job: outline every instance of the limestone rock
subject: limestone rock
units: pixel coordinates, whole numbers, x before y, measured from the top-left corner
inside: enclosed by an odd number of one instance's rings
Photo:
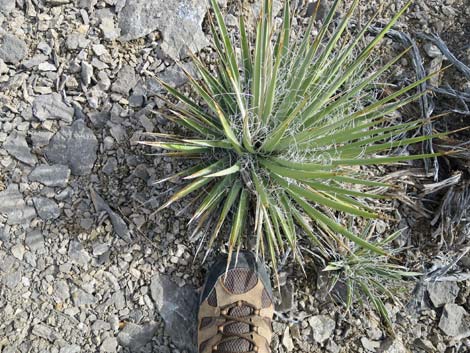
[[[202,23],[208,9],[209,1],[191,0],[157,0],[153,1],[141,0],[128,0],[119,14],[118,18],[121,31],[121,39],[125,41],[136,39],[144,36],[158,29],[161,33],[163,38],[162,48],[166,55],[174,59],[178,59],[187,55],[187,49],[196,52],[205,47],[209,44],[202,29]]]
[[[4,34],[2,37],[0,34],[0,57],[4,62],[13,64],[17,64],[26,56],[28,49],[26,43],[22,40],[13,35],[9,34]]]
[[[36,97],[33,103],[33,115],[41,121],[52,120],[61,120],[67,123],[71,123],[73,119],[74,113],[74,109],[68,106],[64,103],[60,94],[56,93],[51,93],[53,94],[43,95]]]
[[[396,338],[394,339],[388,339],[383,342],[378,350],[378,352],[383,353],[405,353],[409,352],[401,341],[400,339]]]
[[[36,209],[37,214],[43,219],[46,220],[55,219],[59,217],[60,215],[60,210],[56,202],[50,199],[43,197],[37,197],[33,198],[34,205]]]
[[[39,165],[35,167],[28,177],[29,181],[37,182],[41,183],[47,186],[54,187],[58,186],[60,187],[64,187],[67,185],[70,175],[70,170],[67,166],[63,165]]]
[[[317,315],[317,316],[310,317],[308,321],[312,329],[313,337],[316,342],[321,343],[325,341],[333,334],[335,327],[335,322],[330,316],[324,315]]]
[[[113,92],[116,92],[121,94],[127,96],[137,81],[134,68],[128,65],[124,65],[118,73],[116,81],[112,84],[111,88]]]
[[[469,322],[465,322],[465,319],[468,319],[466,310],[462,307],[456,304],[446,304],[439,322],[439,327],[446,335],[451,336],[456,336],[464,331]]]
[[[430,283],[427,287],[427,289],[430,299],[435,307],[440,307],[448,303],[453,303],[457,297],[459,292],[459,287],[457,283],[450,281],[440,282]]]
[[[158,328],[158,324],[152,321],[144,325],[139,325],[132,323],[127,323],[120,333],[117,336],[119,344],[125,347],[132,347],[135,351],[146,345],[154,336]]]
[[[30,147],[29,147],[24,134],[14,131],[7,137],[7,138],[4,144],[4,148],[8,151],[7,152],[20,161],[26,164],[31,165],[35,165],[37,162],[37,157],[30,152]]]
[[[46,150],[46,155],[49,160],[58,164],[68,165],[73,175],[85,175],[90,173],[94,165],[97,155],[98,142],[92,130],[87,127],[83,121],[78,120],[69,127],[64,127],[55,134]]]
[[[116,352],[117,350],[117,342],[116,338],[112,337],[109,337],[105,339],[101,345],[100,350],[100,352]]]
[[[158,310],[165,323],[165,333],[170,336],[177,347],[181,349],[186,349],[193,350],[195,346],[196,329],[197,297],[195,289],[188,285],[179,288],[167,275],[157,274],[152,278],[150,287],[152,297],[156,304]]]
[[[0,13],[5,13],[3,14],[8,15],[11,11],[15,9],[16,2],[11,0],[0,0]]]
[[[29,225],[30,222],[36,215],[35,209],[33,207],[27,206],[23,198],[23,196],[19,191],[17,185],[11,184],[8,188],[0,193],[0,214],[5,213],[7,216],[7,224],[21,224],[25,226]]]

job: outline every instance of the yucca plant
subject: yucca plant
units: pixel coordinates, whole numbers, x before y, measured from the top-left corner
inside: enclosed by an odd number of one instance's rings
[[[333,290],[339,283],[345,286],[346,290],[345,298],[342,298],[348,312],[355,300],[366,300],[380,316],[390,334],[394,333],[392,322],[385,306],[385,301],[390,301],[401,306],[400,297],[400,293],[405,290],[404,280],[417,277],[422,273],[409,271],[407,267],[397,264],[397,259],[402,249],[394,249],[391,244],[395,239],[401,235],[401,231],[397,231],[389,236],[375,241],[375,245],[387,251],[389,256],[378,255],[366,248],[354,246],[351,246],[351,251],[342,255],[338,254],[334,256],[336,257],[322,270],[331,273],[331,280],[330,289]],[[374,230],[373,223],[369,221],[367,225],[361,233],[361,237],[365,239],[373,238]]]
[[[405,137],[428,121],[395,122],[392,114],[420,96],[412,90],[430,77],[381,96],[377,82],[407,51],[374,70],[377,63],[373,57],[374,49],[409,6],[411,2],[398,12],[379,34],[368,41],[366,33],[374,18],[361,29],[350,30],[348,25],[359,1],[354,0],[342,20],[333,20],[341,0],[335,0],[317,35],[312,36],[315,15],[311,17],[304,37],[291,31],[292,17],[289,2],[285,2],[282,25],[277,30],[273,24],[272,0],[264,0],[260,16],[256,25],[256,38],[250,38],[244,19],[240,16],[239,31],[232,39],[216,0],[210,0],[215,20],[210,21],[214,47],[218,56],[218,65],[215,73],[194,55],[193,60],[198,72],[198,78],[186,72],[193,94],[192,98],[165,83],[161,83],[176,100],[167,100],[166,118],[184,127],[185,136],[155,132],[155,140],[142,143],[165,150],[161,155],[196,159],[196,165],[163,180],[183,179],[188,182],[161,206],[161,210],[190,194],[200,203],[190,222],[197,222],[197,230],[206,225],[212,228],[205,242],[210,250],[225,225],[231,228],[224,239],[228,244],[229,257],[250,238],[255,240],[257,251],[268,254],[276,270],[278,256],[290,248],[295,257],[298,252],[298,239],[302,236],[311,240],[314,247],[327,256],[332,253],[348,253],[350,242],[378,256],[387,254],[380,244],[370,241],[348,229],[341,221],[342,214],[368,219],[386,218],[372,208],[369,200],[389,197],[376,193],[374,189],[392,186],[373,179],[366,166],[388,164],[430,157],[436,154],[402,155],[393,154],[396,149],[441,135]]]

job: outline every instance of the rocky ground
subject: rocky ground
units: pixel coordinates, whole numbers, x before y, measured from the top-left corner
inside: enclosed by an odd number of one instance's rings
[[[194,259],[197,243],[189,240],[186,214],[181,205],[156,215],[154,211],[177,185],[153,185],[154,181],[179,169],[184,162],[162,159],[136,144],[146,132],[164,131],[172,128],[158,113],[164,102],[156,96],[163,93],[156,77],[176,86],[182,86],[186,80],[174,63],[190,49],[210,60],[209,39],[204,21],[209,7],[204,0],[0,0],[0,349],[2,353],[27,352],[75,353],[80,352],[194,352],[196,292],[202,283],[206,266]],[[281,269],[282,303],[277,306],[273,352],[470,352],[470,288],[468,275],[453,271],[470,267],[470,258],[465,253],[469,233],[463,235],[463,241],[436,245],[442,239],[412,231],[407,241],[414,263],[441,274],[421,283],[413,293],[414,308],[388,305],[397,333],[395,338],[388,337],[375,314],[359,307],[349,313],[328,298],[320,277],[306,280],[293,265],[285,263]],[[400,28],[415,38],[418,32],[439,33],[463,64],[470,65],[470,5],[467,0],[417,0],[402,20]],[[411,203],[399,206],[405,220],[429,222],[429,216],[410,206],[418,204],[436,208],[439,202],[428,194],[421,204],[415,194],[410,196]],[[447,58],[427,40],[420,40],[418,45],[426,67],[445,64]],[[470,95],[470,78],[451,68],[440,80]],[[231,26],[235,25],[236,8],[232,1],[220,0]],[[377,11],[380,1],[362,1],[360,16],[366,16]],[[412,59],[402,61],[401,73],[404,81],[413,79]],[[382,17],[387,17],[404,3],[400,0],[387,3]],[[465,124],[465,96],[455,119]],[[446,111],[450,103],[448,98],[436,101],[437,110]],[[300,22],[310,7],[299,0]],[[246,8],[256,11],[258,5],[246,2]],[[424,176],[420,182],[432,183],[432,178]]]

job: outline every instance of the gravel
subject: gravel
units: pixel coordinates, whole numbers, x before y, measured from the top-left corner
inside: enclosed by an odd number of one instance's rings
[[[179,182],[154,184],[159,179],[186,168],[188,161],[152,155],[137,143],[145,133],[175,133],[173,124],[160,116],[165,104],[159,79],[184,90],[187,79],[179,66],[195,75],[188,51],[199,53],[202,59],[211,62],[214,54],[208,29],[208,2],[196,0],[16,0],[0,0],[0,351],[4,353],[153,352],[195,353],[196,311],[198,293],[213,256],[204,264],[195,255],[198,242],[189,239],[192,229],[188,228],[189,210],[177,205],[160,213],[153,212],[179,187]],[[420,310],[414,313],[387,301],[396,332],[393,340],[372,311],[354,306],[348,313],[329,294],[329,286],[316,288],[310,257],[306,255],[308,277],[288,261],[281,265],[282,283],[274,322],[273,353],[304,352],[441,352],[469,351],[469,281],[438,281],[423,287]],[[417,0],[398,27],[415,38],[416,32],[439,33],[462,62],[468,64],[470,56],[464,44],[464,29],[470,14],[461,1]],[[443,245],[438,235],[405,232],[398,240],[411,249],[406,254],[408,262],[429,268]],[[425,69],[447,65],[447,58],[429,40],[418,41]],[[383,14],[377,12],[379,1],[361,1],[361,14],[378,13],[380,22],[403,4],[403,0],[389,4]],[[393,89],[414,78],[408,57],[393,72]],[[219,0],[231,25],[230,30],[235,36],[239,8],[227,0]],[[242,2],[243,11],[251,16],[246,26],[251,29],[260,1]],[[303,15],[314,10],[298,1],[299,13],[293,23],[300,25],[305,22]],[[409,212],[399,212],[408,225],[421,224]],[[320,2],[319,20],[324,17],[330,2]],[[386,38],[386,50],[398,51],[397,43]],[[414,192],[409,181],[411,200],[416,200],[421,191]],[[274,1],[274,11],[278,12],[282,1]],[[401,301],[406,304],[410,297],[400,294]],[[461,260],[462,270],[468,265],[464,256]]]

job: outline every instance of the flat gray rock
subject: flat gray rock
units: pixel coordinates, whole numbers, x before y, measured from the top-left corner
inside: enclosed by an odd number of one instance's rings
[[[67,36],[65,43],[67,49],[71,50],[82,49],[87,47],[90,42],[83,33],[72,33]]]
[[[5,13],[3,14],[7,15],[14,9],[15,9],[16,2],[11,0],[0,0],[0,12]]]
[[[8,153],[20,161],[26,164],[31,165],[35,165],[37,162],[37,158],[31,153],[30,148],[26,140],[25,135],[20,133],[14,130],[7,138],[4,144],[4,147]]]
[[[423,47],[427,55],[431,58],[441,57],[442,55],[442,53],[438,47],[432,43],[428,42],[424,44]]]
[[[102,170],[105,174],[110,175],[116,172],[116,171],[118,164],[116,158],[112,157],[110,157],[106,162],[103,167]]]
[[[132,348],[133,351],[138,349],[144,346],[151,341],[155,334],[158,328],[158,324],[153,321],[143,325],[139,325],[129,322],[124,327],[120,332],[117,337],[119,344],[125,347]]]
[[[39,229],[35,229],[30,232],[26,234],[25,243],[25,244],[32,252],[40,251],[44,250],[45,246],[45,244],[44,237]]]
[[[37,214],[44,220],[57,219],[60,215],[60,210],[56,202],[50,199],[43,197],[37,197],[33,198],[34,205],[36,209]]]
[[[73,345],[68,345],[61,348],[59,352],[60,353],[80,353],[81,351],[81,349],[79,345],[71,344]]]
[[[29,173],[28,179],[33,182],[38,182],[47,186],[54,187],[65,187],[69,180],[70,174],[70,170],[67,166],[63,165],[50,165],[44,164],[36,166],[30,174]]]
[[[397,339],[386,339],[381,345],[377,352],[382,353],[401,353],[408,352],[407,348],[404,345],[400,340],[396,338]]]
[[[128,65],[124,65],[118,73],[116,81],[112,84],[111,89],[114,92],[119,93],[126,96],[128,95],[130,90],[134,87],[137,82],[137,80],[134,68]]]
[[[416,338],[413,342],[413,346],[420,349],[425,352],[428,353],[432,353],[436,352],[436,349],[431,341],[427,339],[420,338]]]
[[[289,327],[287,326],[284,331],[282,339],[282,344],[285,348],[287,352],[292,352],[295,347],[290,333]]]
[[[453,303],[457,297],[459,292],[459,287],[457,283],[450,281],[440,282],[432,283],[428,284],[427,289],[430,299],[435,307],[440,307],[448,303]]]
[[[23,62],[23,67],[30,69],[39,65],[47,61],[49,58],[47,55],[43,54],[38,54],[33,57]]]
[[[333,334],[335,327],[335,321],[330,316],[324,315],[317,315],[309,318],[308,322],[312,329],[313,337],[314,340],[319,343],[323,343],[325,341]]]
[[[120,12],[118,18],[118,24],[121,31],[121,40],[128,41],[142,37],[158,29],[161,33],[163,38],[162,49],[166,54],[173,59],[179,59],[187,55],[188,48],[195,53],[205,47],[209,44],[202,29],[202,23],[207,12],[209,2],[197,0],[127,0],[126,4]]]
[[[381,344],[379,343],[381,342],[371,340],[366,337],[362,337],[360,340],[362,345],[366,351],[375,352],[377,351],[377,348],[379,348]]]
[[[93,66],[86,62],[87,61],[82,61],[81,66],[81,80],[83,84],[87,87],[90,85],[92,77],[93,77]]]
[[[53,137],[54,133],[49,131],[39,130],[33,130],[35,131],[30,131],[30,135],[33,149],[36,149],[41,148],[48,145],[51,138]]]
[[[464,308],[456,304],[446,304],[442,313],[439,323],[439,328],[447,335],[452,337],[458,335],[464,331],[470,328],[469,326],[470,322],[467,316],[467,312]]]
[[[33,107],[32,107],[34,116],[41,121],[52,120],[61,120],[67,123],[71,123],[73,119],[74,113],[74,108],[68,106],[64,103],[61,95],[57,93],[51,93],[53,94],[43,95],[36,97],[33,103]]]
[[[109,17],[104,17],[106,18],[102,18],[101,23],[99,27],[103,32],[104,38],[108,40],[113,40],[117,39],[120,35],[121,31],[120,32],[120,28],[117,28],[113,18]]]
[[[55,340],[58,336],[54,330],[45,324],[40,323],[36,325],[35,325],[32,330],[32,334],[38,337],[51,341],[51,342]]]
[[[1,277],[1,282],[7,287],[11,289],[13,289],[17,287],[21,281],[22,274],[21,270],[17,270],[8,273]]]
[[[5,190],[0,193],[0,213],[3,213],[7,215],[7,224],[20,224],[25,226],[29,225],[30,222],[36,215],[35,209],[33,207],[27,206],[23,198],[23,195],[18,191],[18,185],[12,184]]]
[[[191,286],[187,285],[179,288],[168,276],[161,274],[157,274],[152,278],[150,287],[152,297],[156,304],[158,310],[165,323],[165,333],[170,336],[174,344],[180,349],[186,349],[192,352],[195,351],[196,344],[197,300],[197,295],[195,289]]]
[[[72,240],[74,241],[70,241],[68,251],[68,255],[72,260],[73,262],[78,264],[82,266],[86,266],[91,259],[91,257],[87,251],[83,248],[82,244],[78,241]]]
[[[79,307],[82,306],[96,304],[98,300],[91,294],[86,292],[81,289],[78,289],[72,293],[72,299],[74,303],[74,305]]]
[[[25,251],[25,247],[20,243],[19,243],[11,247],[11,252],[14,257],[20,260],[23,260],[24,255]]]
[[[3,59],[6,63],[17,64],[26,56],[28,49],[26,43],[22,40],[13,35],[9,34],[4,34],[2,37],[0,34],[0,59]]]
[[[115,337],[107,337],[102,343],[100,349],[101,352],[116,352],[117,350],[117,345],[118,345],[117,341]]]
[[[1,60],[0,58],[0,74],[8,73],[9,72],[9,68],[5,63],[2,58]]]
[[[46,155],[48,159],[54,163],[59,164],[68,165],[73,175],[85,175],[90,173],[94,165],[97,156],[98,142],[92,130],[87,127],[83,121],[78,120],[69,127],[64,127],[56,133],[50,142],[46,150]]]
[[[62,279],[59,279],[54,285],[54,290],[53,295],[55,299],[56,302],[65,302],[70,296],[70,292],[69,287],[66,281]]]

